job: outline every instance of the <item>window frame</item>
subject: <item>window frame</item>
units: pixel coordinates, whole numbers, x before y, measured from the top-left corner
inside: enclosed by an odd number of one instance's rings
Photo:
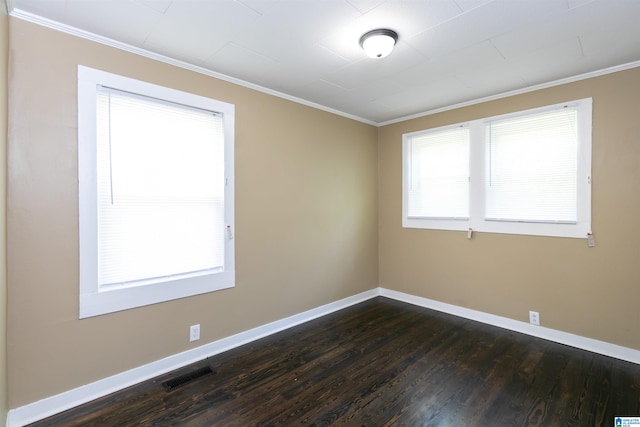
[[[235,281],[234,197],[234,152],[235,106],[228,103],[83,66],[78,65],[78,144],[79,250],[79,315],[80,319],[129,309],[234,287]],[[97,235],[98,231],[96,149],[96,92],[98,86],[104,86],[169,102],[217,112],[223,115],[225,180],[224,207],[225,224],[228,231],[225,241],[224,267],[223,272],[189,275],[185,278],[153,280],[141,284],[100,290],[98,279]]]
[[[587,238],[591,232],[591,170],[592,130],[592,98],[581,99],[525,110],[429,129],[403,134],[402,153],[403,202],[402,209],[402,228],[436,229],[440,230],[485,232],[554,237]],[[576,107],[578,112],[577,181],[577,221],[570,223],[510,221],[485,219],[485,181],[488,149],[487,126],[491,121],[520,117],[560,109],[567,106]],[[469,219],[412,218],[408,216],[410,152],[411,137],[459,126],[468,126],[470,131],[469,198]]]
[[[460,124],[449,125],[422,131],[414,132],[403,135],[403,227],[408,228],[423,228],[445,230],[462,230],[463,224],[469,223],[469,217],[415,217],[409,216],[409,199],[412,161],[411,160],[411,138],[428,134],[444,132],[464,128],[469,129],[469,141],[471,141],[471,134],[472,130],[468,123],[458,123]],[[469,142],[469,160],[471,163],[471,145]],[[469,216],[471,212],[471,205],[469,205]],[[471,189],[469,185],[469,193],[471,193]]]

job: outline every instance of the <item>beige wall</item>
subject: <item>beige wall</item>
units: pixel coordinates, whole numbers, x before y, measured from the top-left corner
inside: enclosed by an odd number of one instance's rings
[[[9,196],[8,201],[9,289],[10,297],[8,313],[9,407],[14,408],[186,350],[291,315],[377,287],[377,128],[361,123],[18,20],[10,18],[12,59],[10,78]],[[76,65],[84,65],[236,104],[236,288],[78,321],[78,225]],[[193,345],[188,342],[188,326],[200,322],[202,339]]]
[[[640,299],[640,232],[636,225],[640,212],[640,67],[630,70],[386,126],[379,129],[379,212],[380,284],[384,287],[443,302],[527,322],[529,310],[539,311],[542,325],[551,328],[640,350],[640,311],[637,306]],[[403,133],[577,99],[593,97],[592,225],[597,247],[588,248],[585,240],[579,239],[476,233],[471,241],[466,239],[466,232],[403,229],[401,207],[401,138]]]
[[[6,229],[6,187],[7,163],[6,159],[7,125],[7,79],[9,50],[8,31],[9,26],[5,0],[0,0],[0,425],[6,425],[7,405],[7,364],[6,335],[7,327],[6,323],[7,303]]]

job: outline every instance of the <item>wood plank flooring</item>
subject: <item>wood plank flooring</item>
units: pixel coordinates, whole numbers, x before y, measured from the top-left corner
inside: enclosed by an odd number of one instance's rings
[[[34,424],[41,426],[322,426],[614,426],[614,416],[640,416],[640,366],[626,362],[407,304],[379,297],[232,350],[185,368],[97,400]],[[168,392],[161,385],[165,381],[207,364],[217,371]]]

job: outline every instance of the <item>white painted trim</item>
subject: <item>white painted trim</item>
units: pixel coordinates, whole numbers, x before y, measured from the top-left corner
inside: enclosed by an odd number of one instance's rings
[[[133,285],[114,286],[109,289],[101,288],[99,281],[99,234],[100,224],[99,205],[100,195],[98,159],[99,145],[98,130],[98,88],[102,86],[111,90],[120,91],[166,102],[173,105],[192,107],[200,110],[220,113],[223,134],[224,166],[224,176],[219,177],[221,185],[224,179],[222,218],[224,224],[233,229],[234,225],[234,175],[235,105],[218,100],[162,86],[84,66],[77,65],[78,126],[79,264],[80,291],[79,300],[79,319],[86,318],[190,296],[232,288],[235,284],[235,239],[225,238],[223,244],[223,268],[141,281]]]
[[[529,324],[529,323],[449,304],[384,288],[379,288],[379,295],[389,298],[461,317],[475,321],[545,339],[551,341],[634,363],[640,365],[640,351],[625,347],[557,330]]]
[[[521,333],[638,364],[640,364],[640,351],[596,340],[495,315],[404,293],[379,287],[374,289],[242,332],[207,344],[95,382],[10,410],[7,419],[7,427],[21,427],[90,401],[215,355],[303,323],[379,296],[388,298]]]
[[[636,61],[561,79],[472,100],[390,120],[381,122],[377,122],[347,113],[322,105],[290,95],[267,88],[198,66],[117,41],[64,24],[18,9],[14,8],[12,0],[7,0],[7,8],[10,16],[72,35],[136,54],[145,57],[232,83],[241,86],[304,105],[364,123],[379,127],[469,106],[544,89],[622,71],[633,68],[640,67],[640,61]]]
[[[21,427],[82,404],[204,359],[331,313],[379,296],[388,298],[502,328],[634,363],[640,364],[640,351],[625,347],[527,323],[475,310],[379,287],[371,290],[260,326],[148,364],[20,407],[10,410],[7,419],[7,427]]]
[[[591,181],[592,125],[592,98],[583,98],[530,109],[476,119],[444,126],[402,134],[402,228],[431,229],[461,231],[496,233],[587,239],[591,230]],[[557,222],[508,221],[496,216],[492,220],[486,219],[486,209],[489,198],[489,186],[485,185],[485,178],[491,169],[489,163],[490,141],[488,130],[493,122],[505,120],[519,119],[539,114],[550,114],[572,110],[576,113],[577,135],[576,151],[573,156],[577,161],[575,167],[576,187],[575,194],[575,221]],[[415,153],[412,149],[414,139],[453,131],[460,133],[466,131],[468,155],[466,162],[466,173],[469,178],[466,190],[467,212],[460,212],[457,217],[447,218],[409,217],[409,204],[412,200],[411,183],[412,169]]]
[[[192,64],[124,43],[45,18],[22,10],[11,7],[8,12],[10,16],[81,38],[112,47],[161,62],[198,73],[277,97],[360,122],[371,125],[376,126],[376,122],[347,113],[322,105],[284,93],[217,72]]]
[[[7,419],[7,427],[21,427],[125,388],[226,351],[303,323],[348,307],[375,297],[380,294],[377,288],[285,318],[188,350],[101,380],[10,410]]]
[[[629,63],[619,65],[578,75],[522,88],[489,96],[463,102],[435,109],[382,122],[375,124],[380,127],[440,113],[487,102],[554,87],[579,81],[597,77],[634,68],[640,67],[640,61],[634,61]]]

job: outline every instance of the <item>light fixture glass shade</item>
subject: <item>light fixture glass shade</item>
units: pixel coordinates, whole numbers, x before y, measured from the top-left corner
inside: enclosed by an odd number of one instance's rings
[[[394,31],[386,29],[376,29],[378,30],[373,30],[363,35],[360,40],[360,45],[368,56],[372,58],[383,58],[390,54],[396,43],[398,36]]]

